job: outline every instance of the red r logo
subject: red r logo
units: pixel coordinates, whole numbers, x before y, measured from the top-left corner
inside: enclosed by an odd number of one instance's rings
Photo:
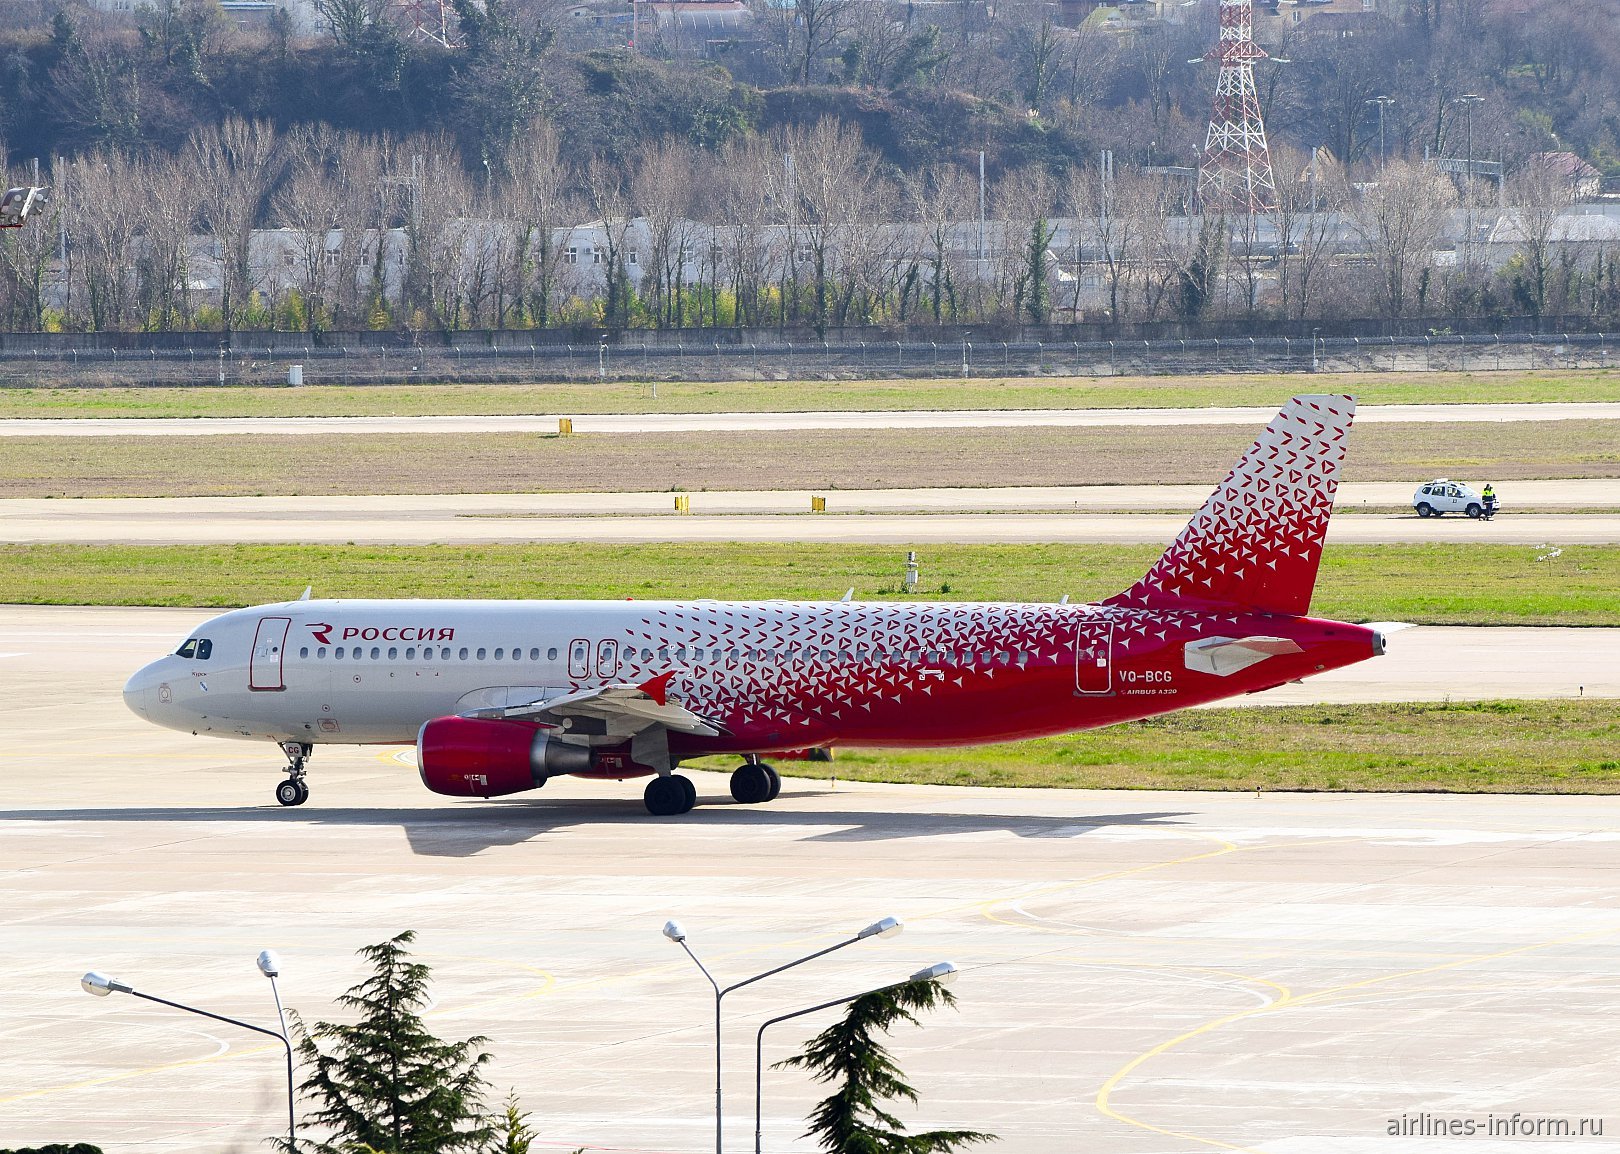
[[[326,645],[331,643],[330,636],[330,632],[333,626],[329,624],[322,623],[306,625],[310,629],[315,639],[319,644]]]

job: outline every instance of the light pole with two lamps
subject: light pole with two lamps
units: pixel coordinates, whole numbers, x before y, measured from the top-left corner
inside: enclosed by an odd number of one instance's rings
[[[279,1033],[244,1021],[138,991],[128,985],[97,971],[87,972],[80,980],[81,987],[92,996],[104,997],[117,992],[236,1026],[275,1038],[283,1044],[286,1054],[287,1079],[288,1151],[296,1150],[296,1126],[293,1052],[275,979],[279,974],[279,960],[272,951],[266,950],[258,956],[257,963],[260,970],[270,981],[277,1008]]]
[[[665,937],[682,947],[715,990],[715,1154],[723,1154],[722,1039],[722,1001],[727,994],[864,940],[875,937],[890,937],[902,931],[903,923],[895,917],[886,917],[868,926],[852,937],[723,988],[693,951],[687,941],[687,936],[682,926],[674,920],[667,921],[662,930]]]
[[[756,1038],[755,1154],[762,1154],[762,1118],[763,1040],[766,1029],[775,1024],[852,1002],[871,994],[886,992],[916,982],[934,981],[948,986],[960,972],[952,962],[942,962],[914,973],[904,981],[891,983],[873,990],[821,1003],[817,1005],[768,1019],[759,1027]]]

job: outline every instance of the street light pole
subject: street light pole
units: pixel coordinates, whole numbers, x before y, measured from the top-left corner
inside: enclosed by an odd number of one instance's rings
[[[1378,110],[1379,149],[1380,165],[1387,164],[1387,152],[1385,136],[1385,107],[1396,102],[1395,98],[1387,95],[1381,95],[1367,100],[1363,103],[1376,105]]]
[[[775,1024],[852,1002],[869,994],[884,992],[915,982],[936,981],[942,984],[949,984],[959,972],[953,963],[943,962],[916,972],[904,981],[892,983],[866,992],[824,1002],[817,1005],[768,1019],[757,1029],[756,1042],[755,1154],[762,1154],[762,1093],[763,1071],[763,1040],[766,1029]]]
[[[141,992],[98,971],[89,971],[81,978],[80,983],[85,992],[98,997],[104,997],[117,992],[229,1024],[272,1037],[283,1043],[287,1056],[288,1086],[288,1133],[289,1151],[296,1149],[292,1048],[284,1026],[279,1033],[244,1021]],[[262,954],[260,964],[263,969],[265,955]],[[275,955],[269,954],[272,964]],[[277,997],[279,1015],[279,994]]]
[[[1466,268],[1472,269],[1474,183],[1472,113],[1473,106],[1484,102],[1485,97],[1475,94],[1464,94],[1453,99],[1450,103],[1462,105],[1465,113],[1466,157],[1466,177],[1464,185],[1466,200],[1466,233],[1464,245],[1464,263]]]
[[[287,1028],[285,1012],[283,1008],[276,979],[279,975],[280,965],[278,956],[272,950],[264,950],[258,955],[257,966],[270,982],[277,1011],[279,1032],[286,1051],[288,1090],[289,1154],[295,1154],[294,1069],[293,1053]]]
[[[678,922],[670,919],[663,928],[664,936],[682,947],[714,989],[715,1018],[714,1022],[715,1060],[715,1154],[723,1154],[722,1037],[722,1004],[725,996],[734,991],[872,937],[889,937],[900,932],[904,924],[895,917],[886,917],[868,926],[852,937],[723,988],[687,943],[687,934]]]

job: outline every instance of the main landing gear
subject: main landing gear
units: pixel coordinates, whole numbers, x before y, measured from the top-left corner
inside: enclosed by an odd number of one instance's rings
[[[675,816],[689,812],[695,807],[697,797],[695,787],[688,777],[672,773],[655,777],[647,784],[644,795],[645,806],[653,816]]]
[[[737,802],[745,804],[758,804],[775,800],[780,793],[782,784],[780,776],[773,766],[751,758],[731,774],[730,791]]]
[[[312,745],[289,741],[281,743],[281,747],[288,759],[288,778],[277,786],[275,792],[277,801],[284,806],[298,806],[308,800],[310,789],[305,781],[307,760],[312,755]]]

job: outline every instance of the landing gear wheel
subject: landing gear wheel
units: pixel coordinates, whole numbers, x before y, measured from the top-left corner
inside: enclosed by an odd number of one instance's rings
[[[760,762],[750,762],[739,767],[732,775],[730,781],[730,791],[735,800],[743,804],[759,804],[772,800],[779,794],[781,787],[780,777],[772,767]]]
[[[276,788],[276,797],[279,803],[284,806],[295,806],[303,804],[309,798],[309,788],[302,780],[290,778],[280,783]]]
[[[655,816],[676,816],[690,811],[696,804],[696,790],[691,781],[683,776],[672,774],[653,778],[645,788],[644,799],[648,812]]]

